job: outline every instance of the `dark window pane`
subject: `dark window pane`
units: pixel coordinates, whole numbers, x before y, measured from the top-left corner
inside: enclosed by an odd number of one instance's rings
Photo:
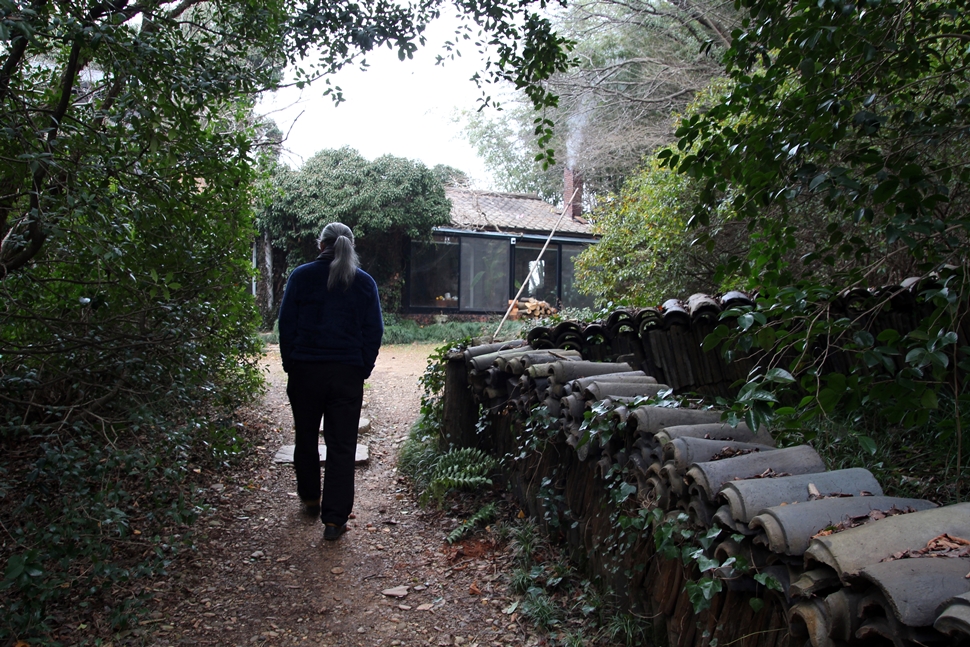
[[[587,247],[580,245],[569,245],[563,244],[562,249],[563,266],[562,277],[562,299],[564,307],[579,308],[591,308],[595,305],[593,296],[581,293],[575,285],[576,281],[575,258]]]
[[[461,310],[485,310],[499,312],[504,312],[508,305],[508,295],[509,241],[505,239],[492,239],[461,237]]]
[[[515,288],[517,292],[524,282],[526,286],[521,294],[520,299],[534,298],[541,301],[545,301],[554,307],[558,305],[557,283],[558,275],[558,245],[550,244],[540,260],[539,256],[543,243],[518,242],[515,247]]]
[[[435,236],[433,243],[411,242],[410,289],[410,305],[416,307],[458,308],[458,285],[459,251],[458,238],[454,236]]]

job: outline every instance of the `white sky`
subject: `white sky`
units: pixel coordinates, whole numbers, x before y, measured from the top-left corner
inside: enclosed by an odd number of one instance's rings
[[[470,175],[478,188],[491,188],[491,178],[474,150],[461,135],[462,124],[454,120],[459,110],[476,110],[481,91],[469,78],[485,67],[473,45],[468,44],[461,48],[462,58],[435,66],[436,55],[443,54],[442,43],[453,36],[457,18],[443,17],[430,25],[426,33],[428,42],[415,53],[414,58],[400,61],[395,51],[383,48],[365,57],[370,68],[362,72],[356,67],[347,68],[332,76],[331,83],[342,88],[345,101],[335,107],[331,98],[321,96],[326,87],[322,81],[302,90],[288,88],[266,95],[257,109],[275,120],[286,138],[283,160],[295,168],[319,150],[350,146],[370,160],[386,154],[422,161],[430,168],[440,163],[460,169]]]

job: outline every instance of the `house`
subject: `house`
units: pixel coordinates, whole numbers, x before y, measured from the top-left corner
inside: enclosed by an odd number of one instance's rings
[[[485,191],[453,187],[445,188],[452,205],[450,225],[434,229],[432,242],[411,241],[403,310],[409,313],[479,314],[504,312],[523,284],[522,299],[531,297],[558,307],[590,307],[593,297],[579,293],[575,286],[575,257],[595,241],[589,223],[582,218],[582,185],[579,176],[566,171],[566,214],[534,195]],[[540,259],[540,254],[552,230],[554,234]]]
[[[585,247],[595,242],[589,223],[582,216],[582,180],[567,171],[565,204],[570,205],[565,214],[537,196],[447,187],[445,191],[452,204],[450,224],[434,230],[431,242],[408,241],[402,234],[400,246],[386,252],[403,261],[400,269],[406,278],[400,295],[401,313],[419,315],[479,315],[504,312],[523,284],[522,299],[534,298],[556,307],[591,307],[593,297],[579,293],[575,286],[574,260]],[[287,264],[295,262],[284,249],[275,247],[269,233],[263,232],[252,245],[252,264],[257,271],[251,287],[265,326],[273,326],[285,286]],[[554,234],[541,258],[539,254],[553,229]],[[390,295],[399,283],[387,290]]]

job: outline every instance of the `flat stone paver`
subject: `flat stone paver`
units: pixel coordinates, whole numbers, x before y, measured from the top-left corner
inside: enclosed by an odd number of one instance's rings
[[[292,463],[295,445],[284,445],[278,450],[274,456],[274,463]],[[359,444],[356,445],[355,462],[356,465],[363,465],[368,463],[369,459],[369,451],[367,446]],[[325,464],[326,458],[326,445],[320,444],[318,448],[321,464]]]

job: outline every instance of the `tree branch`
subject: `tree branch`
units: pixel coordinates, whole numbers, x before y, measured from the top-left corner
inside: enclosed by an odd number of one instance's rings
[[[0,103],[5,100],[9,88],[9,84],[13,76],[15,71],[22,61],[28,47],[29,39],[22,34],[14,38],[12,47],[3,66],[0,70]],[[32,10],[39,13],[47,3],[47,0],[37,0],[32,6]]]
[[[32,176],[28,220],[26,235],[27,244],[22,246],[7,259],[0,258],[0,280],[5,279],[11,272],[27,264],[41,249],[46,239],[46,234],[41,226],[42,210],[40,199],[44,185],[49,175],[50,162],[47,158],[39,162]],[[81,41],[80,37],[75,37],[61,81],[61,94],[57,105],[51,115],[45,143],[46,153],[51,154],[51,145],[56,138],[62,121],[70,105],[71,95],[80,66]]]

